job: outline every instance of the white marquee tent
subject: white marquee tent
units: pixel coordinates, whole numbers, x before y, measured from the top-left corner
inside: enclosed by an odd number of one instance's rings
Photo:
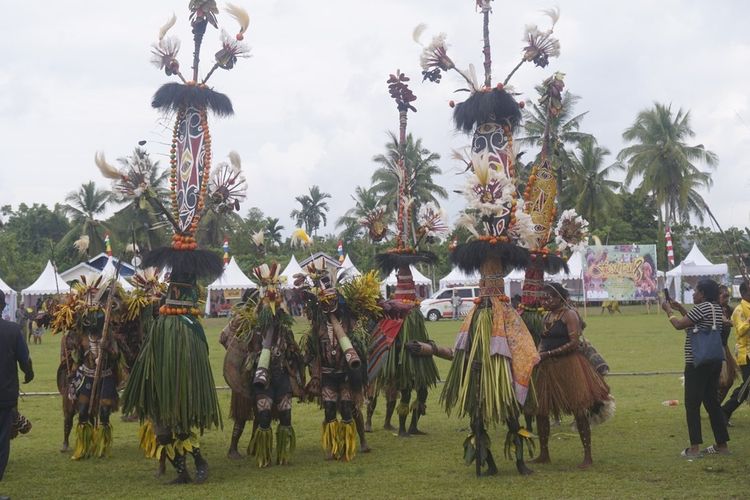
[[[303,273],[302,269],[294,255],[293,254],[291,258],[285,269],[281,272],[280,276],[286,277],[286,282],[281,285],[282,288],[294,288],[294,275],[297,274]]]
[[[683,278],[688,278],[684,281],[694,281],[701,277],[715,277],[720,279],[725,277],[728,273],[728,267],[726,263],[718,264],[713,264],[705,257],[695,243],[688,254],[679,265],[666,272],[666,287],[670,289],[670,294],[674,297],[678,298],[682,295],[682,303],[692,303],[692,295],[683,293],[682,286]]]
[[[419,295],[427,297],[432,294],[432,281],[426,277],[414,266],[410,264],[410,267],[415,285],[419,288],[420,286],[425,288],[425,294]],[[395,287],[397,283],[396,270],[394,270],[388,277],[381,282],[381,291],[385,297],[386,287]]]
[[[17,306],[17,293],[12,289],[0,278],[0,290],[4,291],[6,304],[5,310],[0,311],[0,316],[3,318],[8,317],[11,321],[15,321],[16,310]]]
[[[21,292],[22,300],[24,307],[32,306],[39,297],[46,295],[53,295],[67,293],[71,290],[68,285],[56,271],[50,260],[45,268],[35,282]]]
[[[102,270],[100,274],[104,280],[109,280],[113,278],[117,275],[117,270],[113,262],[113,259],[110,257]],[[118,278],[118,282],[125,291],[131,291],[135,288],[121,275]]]
[[[479,273],[475,272],[471,274],[468,274],[461,270],[457,267],[453,267],[449,274],[439,280],[439,288],[441,289],[454,286],[473,286],[478,285],[480,277]]]
[[[358,270],[351,260],[348,254],[346,254],[345,258],[337,274],[337,279],[343,282],[351,279],[355,277],[361,276],[362,273]]]
[[[211,291],[218,291],[240,289],[240,290],[255,289],[259,287],[241,270],[234,257],[232,257],[229,263],[225,266],[223,274],[207,287],[207,298],[205,308],[206,315],[210,315],[211,301]]]

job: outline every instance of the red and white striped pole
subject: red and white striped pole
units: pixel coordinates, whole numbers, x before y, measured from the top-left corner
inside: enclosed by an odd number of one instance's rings
[[[665,237],[667,254],[667,258],[669,265],[669,269],[673,268],[675,264],[673,246],[671,230],[668,224],[665,229]]]

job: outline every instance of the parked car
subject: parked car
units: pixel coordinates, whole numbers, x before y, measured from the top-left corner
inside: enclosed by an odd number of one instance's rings
[[[453,318],[453,313],[452,298],[454,293],[458,295],[461,299],[461,304],[459,307],[459,316],[466,316],[473,305],[474,298],[479,296],[479,287],[453,287],[440,289],[429,298],[422,301],[420,306],[420,310],[423,316],[430,321],[436,321],[442,318]]]

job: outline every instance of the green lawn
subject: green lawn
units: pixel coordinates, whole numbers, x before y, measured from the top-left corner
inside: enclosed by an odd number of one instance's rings
[[[59,396],[26,396],[20,403],[21,411],[33,421],[33,432],[12,442],[11,460],[0,493],[16,498],[292,498],[532,498],[612,498],[747,497],[747,472],[750,468],[750,410],[746,404],[736,412],[730,432],[733,456],[686,461],[677,455],[688,443],[683,407],[662,407],[662,400],[683,398],[679,373],[646,376],[624,375],[610,376],[608,380],[618,404],[616,417],[593,431],[594,468],[581,472],[575,468],[582,455],[578,436],[569,429],[568,421],[553,430],[551,442],[552,465],[534,466],[535,475],[519,478],[510,462],[501,459],[498,477],[475,479],[472,468],[462,464],[462,445],[468,422],[446,417],[437,403],[439,388],[430,393],[428,412],[421,425],[428,435],[404,440],[378,429],[369,438],[374,452],[357,456],[353,463],[324,462],[319,442],[322,414],[315,405],[294,404],[294,419],[299,445],[291,466],[258,470],[249,460],[236,462],[224,458],[233,425],[227,418],[224,429],[206,432],[201,444],[212,469],[207,485],[170,486],[153,477],[156,461],[145,459],[138,448],[136,423],[123,423],[115,419],[115,449],[112,458],[74,462],[59,452],[62,428]],[[598,310],[589,310],[587,336],[607,359],[613,372],[679,372],[682,368],[682,333],[671,330],[663,314],[646,315],[638,308],[623,308],[623,315],[600,316]],[[59,347],[59,340],[46,334],[42,346],[31,346],[38,379],[23,388],[32,391],[55,391],[55,376]],[[217,385],[225,385],[221,373],[223,350],[217,341],[223,320],[206,320],[206,324]],[[431,336],[439,343],[452,344],[458,322],[442,321],[428,324]],[[502,455],[503,430],[494,432],[496,454]],[[704,416],[704,443],[713,443],[709,424]],[[223,408],[228,412],[229,392],[219,391]],[[382,422],[382,401],[375,418],[378,428]],[[447,374],[448,363],[439,361],[441,374]],[[240,446],[245,447],[250,436],[246,431]]]

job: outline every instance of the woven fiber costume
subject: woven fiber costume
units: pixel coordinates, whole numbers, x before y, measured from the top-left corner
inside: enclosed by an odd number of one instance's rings
[[[544,68],[549,58],[559,54],[559,42],[551,36],[553,31],[541,32],[534,26],[527,27],[526,38],[528,44],[524,49],[522,59],[502,84],[492,87],[489,24],[492,0],[477,0],[476,4],[483,17],[484,83],[478,84],[473,66],[467,70],[459,70],[448,55],[444,33],[434,37],[430,45],[424,48],[421,59],[424,79],[439,83],[443,71],[456,70],[466,81],[470,95],[464,102],[453,104],[456,130],[473,134],[470,159],[466,162],[469,179],[463,190],[468,205],[458,222],[471,232],[473,239],[456,247],[451,256],[453,263],[466,272],[480,271],[480,296],[462,324],[454,349],[455,355],[440,398],[447,412],[471,417],[472,433],[464,443],[466,462],[475,461],[477,476],[486,463],[488,475],[497,472],[486,427],[504,421],[509,428],[505,442],[506,455],[514,458],[519,474],[532,473],[524,463],[523,450],[524,440],[531,444],[531,433],[520,427],[519,420],[525,406],[533,404],[534,394],[530,375],[539,358],[529,331],[504,294],[503,275],[513,268],[526,268],[530,262],[529,247],[536,234],[531,218],[519,203],[515,180],[513,133],[521,118],[521,106],[505,88],[511,76],[527,61]],[[420,27],[414,32],[417,42],[424,28]],[[549,13],[555,23],[557,11]]]
[[[244,10],[230,5],[227,12],[240,23],[239,33],[233,37],[222,31],[221,47],[210,71],[199,81],[199,58],[204,35],[209,24],[216,27],[218,10],[215,0],[191,0],[189,6],[194,45],[191,81],[183,77],[176,57],[180,41],[164,36],[175,23],[174,16],[161,30],[153,51],[154,63],[169,76],[176,75],[183,83],[166,83],[153,96],[152,106],[167,114],[176,114],[170,153],[172,200],[171,212],[151,195],[147,201],[161,209],[175,230],[171,246],[154,250],[145,256],[143,266],[171,269],[166,299],[144,342],[123,396],[125,412],[137,412],[141,420],[150,419],[159,444],[157,456],[166,455],[178,472],[177,484],[191,481],[184,454],[191,452],[196,456],[197,482],[206,481],[209,466],[190,440],[191,429],[203,430],[221,424],[221,416],[208,356],[208,346],[199,317],[202,311],[198,306],[200,294],[196,281],[200,277],[213,279],[223,272],[221,257],[213,253],[197,249],[196,237],[201,217],[209,205],[207,193],[211,177],[211,141],[207,118],[208,110],[219,116],[229,116],[234,112],[228,97],[206,86],[206,82],[217,68],[230,69],[249,50],[240,42],[248,25],[248,16]]]
[[[302,357],[291,329],[293,319],[286,308],[280,287],[281,281],[279,276],[280,268],[276,262],[269,266],[265,264],[253,270],[260,287],[260,297],[256,311],[256,317],[249,333],[238,330],[236,335],[246,339],[249,356],[245,364],[252,383],[251,398],[255,405],[255,427],[248,448],[248,455],[253,457],[259,467],[268,467],[274,459],[274,435],[271,427],[272,419],[276,418],[279,423],[276,430],[276,446],[275,463],[282,465],[287,464],[296,447],[296,437],[292,422],[292,399],[294,395],[301,398],[304,385]]]
[[[327,458],[348,461],[352,460],[356,454],[356,439],[358,428],[355,418],[364,399],[364,382],[366,378],[366,322],[368,317],[379,315],[379,284],[374,272],[355,278],[347,283],[336,286],[335,277],[330,275],[322,263],[312,263],[306,267],[305,273],[295,276],[295,286],[305,305],[305,311],[311,323],[311,330],[304,338],[305,360],[310,369],[311,379],[305,390],[307,398],[317,398],[325,412],[321,442]],[[337,413],[341,414],[341,420],[337,420]]]
[[[413,278],[410,266],[419,263],[432,263],[436,259],[434,253],[418,250],[420,243],[428,241],[446,229],[441,213],[434,207],[426,206],[420,211],[418,227],[413,223],[412,188],[409,172],[413,172],[415,167],[407,164],[405,155],[407,112],[416,110],[411,104],[416,98],[408,86],[409,77],[398,71],[387,80],[390,96],[395,100],[399,114],[399,133],[397,171],[399,190],[397,201],[397,231],[395,247],[375,257],[382,274],[388,275],[396,271],[397,283],[394,295],[383,304],[384,317],[377,325],[372,335],[368,359],[368,379],[393,397],[400,392],[400,401],[397,408],[399,419],[399,436],[404,437],[421,433],[417,426],[419,418],[426,413],[426,403],[429,387],[435,385],[439,377],[436,365],[431,358],[414,358],[408,354],[405,345],[412,340],[429,342],[423,316],[419,310]],[[396,402],[389,397],[387,424]],[[411,410],[412,416],[410,427],[406,429],[406,420]],[[417,399],[410,405],[412,390],[417,392]]]
[[[58,370],[58,388],[70,402],[63,405],[65,424],[63,449],[67,450],[67,440],[74,414],[78,414],[78,424],[76,428],[76,441],[71,459],[78,460],[94,456],[99,457],[109,456],[112,448],[112,427],[110,421],[111,413],[118,408],[117,386],[124,380],[120,352],[112,333],[124,311],[122,292],[117,286],[116,280],[104,283],[101,277],[89,283],[82,277],[80,282],[74,285],[67,299],[55,307],[51,327],[54,333],[65,332],[62,341],[61,364]]]

